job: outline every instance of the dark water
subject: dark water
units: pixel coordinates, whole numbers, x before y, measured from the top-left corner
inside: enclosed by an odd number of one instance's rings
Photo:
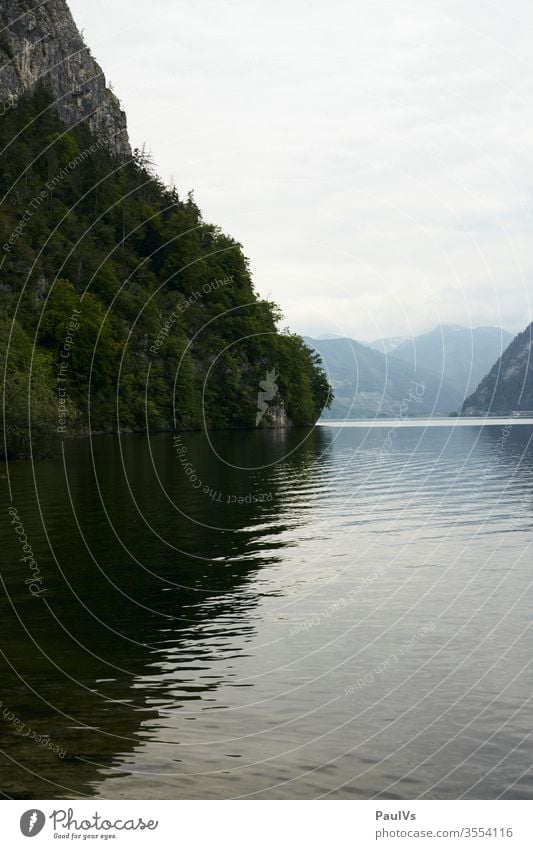
[[[387,430],[319,428],[311,432],[217,434],[211,445],[202,434],[185,435],[176,447],[172,436],[109,438],[67,444],[59,460],[9,466],[10,480],[2,480],[1,730],[0,791],[8,798],[196,798],[372,798],[533,798],[531,657],[533,501],[533,430],[516,425],[510,433],[495,427],[399,429],[386,446]],[[15,508],[40,572],[34,598],[27,583],[33,577],[7,510]],[[45,734],[58,752],[33,738]]]

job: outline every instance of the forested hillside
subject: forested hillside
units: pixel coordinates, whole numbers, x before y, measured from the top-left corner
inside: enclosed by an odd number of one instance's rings
[[[474,392],[464,403],[463,415],[503,414],[508,415],[518,411],[523,413],[533,411],[533,363],[532,358],[533,336],[533,324],[531,324],[515,338]]]
[[[97,431],[256,427],[259,385],[270,375],[273,397],[260,426],[314,423],[328,400],[329,387],[318,358],[297,335],[277,332],[278,309],[255,295],[249,264],[238,242],[204,220],[192,196],[183,198],[158,180],[146,156],[137,150],[130,161],[119,161],[84,122],[69,130],[60,120],[45,87],[11,100],[0,111],[0,246],[1,367],[5,378],[5,411],[4,454],[23,455],[47,451],[57,437]]]

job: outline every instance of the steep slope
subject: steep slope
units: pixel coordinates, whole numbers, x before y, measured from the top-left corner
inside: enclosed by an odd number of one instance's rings
[[[131,154],[126,125],[126,118],[115,95],[107,88],[103,71],[92,57],[77,28],[65,0],[48,0],[38,3],[27,0],[2,0],[0,7],[0,99],[3,103],[2,109],[10,108],[23,94],[33,94],[38,85],[45,85],[51,94],[60,119],[69,129],[81,121],[87,121],[90,128],[100,138],[105,138],[113,154],[121,158],[127,157]]]
[[[330,410],[325,415],[330,418],[353,418],[406,415],[411,416],[434,413],[447,414],[458,409],[463,398],[447,381],[442,381],[439,375],[422,368],[415,368],[351,339],[320,340],[304,337],[306,342],[320,354],[334,391],[335,397]],[[416,384],[419,388],[415,399],[413,388]],[[404,405],[407,399],[407,411]]]
[[[446,381],[453,385],[460,396],[459,409],[465,399],[478,385],[512,340],[513,336],[501,328],[489,327],[465,328],[461,327],[441,325],[430,332],[403,342],[392,350],[392,356],[403,361],[413,368],[421,365],[437,374],[442,375]]]
[[[2,457],[34,455],[53,450],[56,440],[82,433],[184,429],[273,427],[314,424],[328,400],[329,386],[316,356],[297,335],[277,331],[280,314],[276,305],[258,299],[241,245],[215,226],[206,223],[191,195],[185,198],[161,183],[142,153],[117,163],[117,156],[127,152],[127,141],[115,142],[111,135],[123,120],[101,79],[73,104],[70,86],[86,78],[85,58],[78,57],[73,70],[70,50],[80,42],[65,3],[53,0],[15,21],[9,16],[22,11],[24,4],[10,2],[2,7],[1,25],[17,33],[17,46],[42,41],[49,32],[47,54],[66,66],[38,84],[37,67],[28,72],[26,59],[14,58],[13,86],[21,73],[28,81],[27,91],[11,90],[0,117],[0,365],[4,384]]]
[[[514,339],[511,344],[498,360],[473,394],[466,400],[462,411],[464,415],[502,414],[507,415],[517,412],[533,411],[533,323]]]

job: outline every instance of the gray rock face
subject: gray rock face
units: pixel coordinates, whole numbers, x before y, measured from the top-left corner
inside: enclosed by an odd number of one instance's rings
[[[33,0],[0,0],[0,99],[5,102],[16,100],[23,93],[33,91],[39,83],[46,85],[54,96],[56,107],[63,122],[70,127],[85,120],[95,134],[107,141],[112,152],[117,158],[124,159],[131,155],[125,115],[115,95],[107,88],[103,71],[90,54],[75,23],[65,0],[48,0],[39,4]]]
[[[280,402],[269,407],[264,416],[261,423],[261,427],[275,429],[289,428],[293,427],[293,423],[289,418],[283,404]]]

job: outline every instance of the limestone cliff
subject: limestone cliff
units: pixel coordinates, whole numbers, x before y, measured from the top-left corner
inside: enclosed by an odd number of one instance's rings
[[[65,0],[47,0],[39,3],[34,0],[0,0],[0,99],[5,106],[25,93],[33,91],[40,83],[46,85],[52,93],[61,119],[69,127],[86,120],[95,134],[107,140],[114,155],[122,160],[131,154],[127,131],[126,118],[116,97],[107,87],[103,71],[91,55],[75,23]]]

